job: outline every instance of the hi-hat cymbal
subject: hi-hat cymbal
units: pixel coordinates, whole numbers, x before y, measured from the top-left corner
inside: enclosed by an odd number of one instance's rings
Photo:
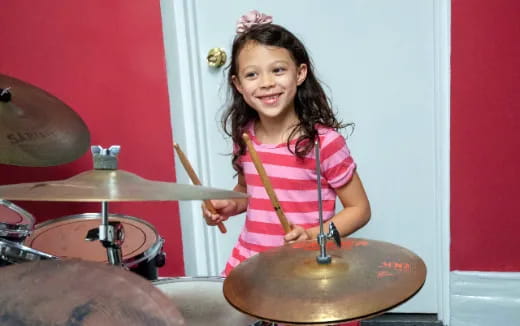
[[[78,260],[44,260],[3,267],[0,272],[0,318],[3,326],[26,325],[52,326],[57,325],[80,325],[89,326],[100,325],[123,326],[129,325],[142,326],[184,325],[184,320],[172,301],[148,281],[134,273],[112,265]]]
[[[88,129],[85,123],[72,109],[55,97],[44,91],[34,86],[11,77],[0,74],[0,163],[13,165],[38,167],[58,165],[70,162],[78,158],[87,151],[90,143],[90,137]]]
[[[224,295],[230,304],[239,310],[260,319],[293,324],[310,324],[335,323],[371,317],[392,308],[413,296],[423,285],[426,275],[426,268],[424,262],[412,252],[399,246],[379,241],[351,238],[342,240],[342,248],[336,248],[330,241],[327,246],[328,253],[332,258],[331,264],[318,264],[315,257],[319,255],[319,247],[316,241],[309,241],[291,244],[257,254],[238,265],[224,281]]]
[[[132,173],[122,170],[89,170],[65,180],[15,184],[0,186],[0,198],[10,200],[43,201],[88,202],[117,201],[158,201],[181,200],[194,200],[240,198],[248,197],[244,193],[199,186],[147,180]]]

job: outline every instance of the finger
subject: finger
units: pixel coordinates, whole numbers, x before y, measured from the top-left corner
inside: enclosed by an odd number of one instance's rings
[[[285,237],[288,241],[297,239],[301,234],[302,232],[306,232],[305,231],[302,227],[290,223],[289,225],[291,230],[287,233],[286,233]]]
[[[206,219],[206,224],[212,226],[213,226],[219,223],[214,220],[210,218],[208,219]]]
[[[207,200],[215,210],[219,211],[221,209],[226,206],[226,201],[222,200]]]
[[[298,236],[296,232],[294,231],[292,231],[288,233],[284,236],[284,240],[287,242],[294,241]]]
[[[205,219],[206,224],[211,225],[212,221],[210,217],[205,215],[203,215],[204,221]]]
[[[298,240],[309,240],[310,238],[306,230],[304,228],[300,234],[299,233]]]
[[[308,240],[308,237],[304,234],[306,233],[302,233],[297,239],[299,241],[304,241]]]
[[[202,212],[204,217],[207,219],[215,220],[221,214],[211,212],[205,205],[201,205]]]

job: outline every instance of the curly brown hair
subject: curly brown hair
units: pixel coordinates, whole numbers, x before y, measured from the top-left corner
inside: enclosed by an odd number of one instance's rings
[[[239,148],[232,155],[232,163],[235,170],[241,174],[242,170],[238,163],[238,158],[246,153],[246,145],[242,138],[243,134],[248,123],[258,119],[258,113],[245,102],[242,96],[233,85],[233,76],[237,75],[238,69],[238,56],[240,52],[248,42],[255,42],[259,44],[284,48],[288,50],[297,66],[307,64],[307,75],[305,81],[298,86],[294,103],[299,122],[291,132],[287,140],[287,146],[290,152],[302,159],[313,147],[313,142],[317,135],[316,125],[320,125],[338,130],[349,125],[338,121],[331,107],[330,102],[313,71],[313,66],[304,45],[296,36],[280,25],[272,24],[261,24],[252,26],[247,32],[236,35],[233,43],[231,59],[227,78],[230,91],[230,104],[223,114],[221,122],[224,131]],[[297,134],[301,135],[297,139],[294,151],[290,148],[290,140]]]

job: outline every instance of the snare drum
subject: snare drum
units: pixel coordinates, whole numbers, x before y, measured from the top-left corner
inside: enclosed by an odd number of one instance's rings
[[[62,258],[78,258],[89,261],[108,262],[107,251],[100,241],[90,241],[84,240],[89,230],[98,228],[101,222],[101,215],[97,213],[85,213],[76,215],[67,216],[37,224],[31,236],[27,237],[25,244],[30,247]],[[121,248],[122,252],[123,264],[131,270],[150,280],[158,279],[157,267],[163,267],[165,255],[162,250],[164,241],[158,234],[156,230],[150,223],[134,217],[117,214],[109,214],[109,221],[122,223],[124,230],[124,241]]]
[[[35,221],[32,215],[23,209],[9,201],[0,199],[0,237],[12,241],[22,242],[33,230]]]
[[[226,300],[223,294],[223,277],[179,277],[177,278],[165,278],[152,283],[170,298],[181,313],[187,325],[192,325],[196,326],[203,325],[227,325],[246,326],[255,322],[255,318],[242,313],[231,306]]]

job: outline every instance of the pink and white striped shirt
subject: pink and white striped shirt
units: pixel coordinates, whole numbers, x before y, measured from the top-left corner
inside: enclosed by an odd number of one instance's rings
[[[288,150],[286,143],[275,145],[263,144],[259,143],[254,133],[253,123],[248,130],[249,135],[275,192],[281,207],[289,223],[307,228],[319,225],[317,183],[315,153],[312,149],[304,159],[300,159]],[[243,169],[249,200],[245,224],[223,272],[224,277],[241,262],[258,253],[284,244],[284,231],[255,167],[248,152],[238,159]],[[342,186],[349,182],[354,172],[356,166],[351,156],[343,135],[332,129],[318,126],[320,145],[320,159],[323,219],[326,221],[334,216],[335,212],[336,193],[334,189]],[[292,141],[291,145],[293,150],[296,141]]]

